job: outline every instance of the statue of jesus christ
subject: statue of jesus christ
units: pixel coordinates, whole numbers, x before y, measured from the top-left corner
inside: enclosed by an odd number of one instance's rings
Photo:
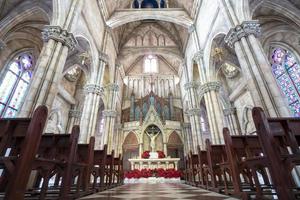
[[[155,145],[155,140],[159,134],[159,133],[154,134],[150,134],[146,131],[145,131],[148,136],[149,136],[150,140],[151,152],[154,152],[155,150],[155,149],[156,143]]]

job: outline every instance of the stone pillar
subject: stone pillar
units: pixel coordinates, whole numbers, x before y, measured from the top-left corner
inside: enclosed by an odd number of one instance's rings
[[[169,8],[169,0],[165,0],[166,8]]]
[[[143,151],[143,143],[140,143],[139,146],[139,158],[141,159],[143,157],[141,157],[143,153],[144,149]]]
[[[101,100],[103,96],[104,91],[102,86],[103,77],[106,64],[108,61],[108,57],[105,53],[99,52],[99,67],[96,72],[96,78],[91,82],[86,84],[85,88],[84,86],[85,96],[84,104],[80,126],[81,130],[79,139],[80,143],[88,143],[91,136],[95,136],[96,127],[97,121],[99,115],[98,113]]]
[[[229,107],[231,108],[224,109],[224,116],[226,117],[230,131],[232,135],[241,135],[242,131],[241,130],[240,124],[238,120],[236,108],[234,107]]]
[[[200,121],[200,111],[199,104],[197,96],[197,90],[198,84],[194,82],[189,82],[185,84],[184,87],[187,92],[189,101],[189,107],[188,114],[190,118],[191,128],[192,132],[192,136],[193,146],[192,150],[195,154],[197,151],[197,147],[199,144],[201,148],[204,148],[204,143],[201,132]]]
[[[220,144],[224,143],[223,134],[222,132],[224,127],[224,121],[223,109],[221,108],[219,92],[221,85],[219,82],[208,82],[204,84],[202,84],[199,88],[200,92],[200,96],[204,96],[205,101],[207,108],[209,108],[208,116],[209,120],[212,139],[212,143],[215,144]]]
[[[112,143],[114,135],[115,134],[114,131],[115,120],[117,116],[116,105],[117,92],[119,91],[119,87],[117,84],[113,83],[112,83],[105,86],[105,90],[106,90],[108,96],[107,101],[108,102],[107,107],[108,109],[103,112],[104,118],[104,128],[103,145],[107,144],[108,146],[108,151],[109,153],[112,149]]]
[[[184,123],[182,124],[184,136],[184,143],[185,141],[184,145],[185,155],[186,155],[193,149],[193,145],[190,135],[191,137],[190,131],[191,133],[191,127],[190,123]]]
[[[163,142],[163,150],[165,155],[168,156],[167,143],[168,142]]]
[[[255,105],[253,106],[259,106],[263,108],[269,116],[274,117],[279,116],[279,112],[277,108],[274,100],[272,96],[271,91],[267,83],[272,83],[271,77],[263,75],[263,69],[270,69],[270,64],[260,43],[257,38],[260,34],[261,30],[258,21],[245,21],[240,25],[238,25],[230,30],[225,39],[225,41],[230,47],[234,48],[240,63],[243,72],[244,78],[247,84],[249,91],[251,91]]]
[[[73,110],[72,108],[69,112],[69,118],[67,128],[67,133],[71,133],[72,129],[73,126],[75,125],[79,125],[80,123],[80,121],[82,113],[81,111],[74,108]]]
[[[132,92],[130,99],[130,121],[134,121],[135,119],[135,105],[134,107],[135,103],[135,96]]]
[[[37,106],[42,105],[46,105],[50,109],[52,106],[55,96],[57,95],[59,82],[62,78],[62,74],[68,54],[69,49],[72,50],[77,43],[72,33],[65,30],[58,26],[46,26],[43,31],[43,38],[46,43],[45,44],[42,50],[36,65],[37,70],[36,71],[35,76],[30,85],[30,88],[24,104],[22,108],[19,116],[23,117],[27,117],[31,115]]]
[[[138,0],[139,5],[139,9],[141,9],[142,1],[144,0]]]
[[[97,127],[93,127],[93,119],[98,117],[98,110],[93,110],[93,107],[98,103],[99,105],[99,101],[97,101],[98,97],[103,96],[103,88],[99,85],[91,84],[87,84],[84,89],[85,95],[84,105],[80,125],[81,130],[79,140],[80,143],[88,143],[91,136],[95,136],[95,128]]]

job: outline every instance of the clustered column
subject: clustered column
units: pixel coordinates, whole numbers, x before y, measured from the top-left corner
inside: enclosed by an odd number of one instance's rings
[[[235,107],[229,107],[231,108],[224,109],[224,115],[228,123],[230,130],[231,134],[234,135],[241,135],[241,129],[240,124],[238,120],[237,111]]]
[[[238,25],[230,30],[225,39],[226,43],[233,48],[234,48],[242,68],[243,74],[248,85],[248,89],[253,92],[255,106],[261,106],[270,116],[274,117],[279,115],[278,109],[277,109],[269,87],[267,83],[271,81],[271,77],[265,76],[263,75],[263,71],[270,68],[270,64],[260,43],[256,37],[260,35],[261,29],[258,21],[245,21],[240,25]]]
[[[84,88],[85,92],[84,108],[83,109],[82,116],[80,124],[81,130],[79,141],[82,143],[88,143],[91,136],[95,136],[97,120],[99,115],[99,110],[101,99],[103,96],[104,91],[102,85],[103,78],[106,65],[107,62],[108,64],[108,56],[102,52],[99,52],[99,67],[95,72],[95,77],[93,77],[92,81],[86,84]],[[97,143],[99,138],[95,138]],[[96,144],[96,149],[100,146]]]
[[[206,106],[208,111],[208,115],[210,127],[212,143],[215,144],[220,144],[224,142],[223,137],[222,131],[224,126],[223,118],[223,114],[220,102],[219,89],[220,91],[221,86],[220,82],[209,82],[202,84],[199,88],[200,92],[200,96],[204,96]]]
[[[117,116],[116,105],[117,92],[119,91],[119,87],[117,84],[113,83],[112,83],[105,86],[105,90],[106,90],[108,95],[107,102],[108,102],[107,109],[103,111],[104,121],[104,128],[103,141],[103,145],[107,144],[108,146],[108,151],[111,151],[113,148],[113,143],[115,135],[114,131],[115,121]]]
[[[79,125],[80,123],[81,118],[82,114],[83,113],[79,110],[75,109],[71,109],[69,112],[69,118],[67,128],[68,126],[68,131],[66,132],[71,133],[72,127],[75,125]]]
[[[36,107],[40,105],[45,105],[50,109],[54,100],[54,99],[57,94],[59,81],[61,80],[62,76],[63,69],[68,55],[68,51],[73,49],[77,43],[72,33],[65,30],[58,26],[46,26],[42,32],[44,41],[46,42],[42,50],[38,61],[36,65],[37,70],[35,74],[35,77],[32,81],[25,103],[20,112],[20,116],[25,117],[30,116]]]
[[[197,94],[197,87],[198,87],[197,83],[193,82],[189,82],[184,85],[186,92],[187,90],[189,102],[190,106],[189,107],[188,114],[190,118],[192,132],[193,142],[193,146],[192,150],[195,154],[197,151],[197,147],[199,144],[201,149],[202,148],[204,147],[204,142],[202,138],[200,123],[200,109],[198,105]]]

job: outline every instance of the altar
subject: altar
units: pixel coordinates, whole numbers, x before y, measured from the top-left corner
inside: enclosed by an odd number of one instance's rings
[[[140,158],[141,159],[135,158],[137,159],[129,159],[129,161],[131,164],[131,170],[135,170],[136,169],[140,170],[145,169],[160,169],[158,168],[167,169],[173,169],[177,170],[178,168],[178,163],[180,160],[180,158],[150,158],[146,159]]]

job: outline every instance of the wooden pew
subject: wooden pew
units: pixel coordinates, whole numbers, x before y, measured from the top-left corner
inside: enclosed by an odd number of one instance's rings
[[[272,189],[273,189],[270,179],[267,174],[267,170],[266,170],[269,166],[263,152],[258,136],[254,135],[249,135],[231,136],[228,128],[224,128],[223,133],[226,146],[226,151],[228,160],[228,164],[224,166],[224,170],[227,169],[231,176],[232,180],[225,179],[225,185],[224,192],[227,194],[233,194],[238,197],[245,199],[255,198],[258,199],[267,199],[271,197],[275,194]],[[259,179],[258,173],[262,176],[263,180],[263,184]]]
[[[80,197],[85,196],[92,193],[92,191],[90,187],[90,180],[94,162],[94,153],[95,141],[95,137],[91,137],[89,143],[90,144],[78,144],[78,147],[76,157],[75,168],[72,170],[74,171],[73,178],[77,178],[77,182],[74,186],[76,187],[76,198]]]
[[[259,139],[265,156],[269,165],[269,171],[275,188],[279,199],[285,199],[289,200],[294,199],[300,199],[299,188],[297,188],[292,175],[292,170],[295,166],[299,166],[300,162],[300,152],[299,148],[300,144],[300,118],[267,118],[261,108],[255,107],[252,111],[253,118]]]
[[[207,183],[206,184],[206,179],[204,171],[204,169],[207,165],[208,167],[207,155],[207,151],[202,150],[201,151],[200,146],[198,146],[198,162],[197,173],[199,177],[199,182],[198,186],[204,188],[205,188]]]
[[[114,159],[113,177],[113,181],[112,182],[117,186],[119,186],[123,184],[123,160],[121,154],[119,154],[119,156],[115,158]]]
[[[188,184],[195,186],[196,186],[200,183],[198,183],[198,179],[199,177],[197,172],[198,166],[199,163],[197,162],[199,161],[198,158],[198,154],[193,154],[191,151],[189,154],[189,165],[190,181],[189,179],[190,183]]]
[[[106,189],[105,174],[105,168],[107,156],[107,145],[104,145],[104,146],[103,150],[95,150],[94,153],[94,161],[92,170],[92,174],[93,178],[92,185],[91,187],[94,192],[97,192],[102,191]],[[98,183],[98,179],[100,179],[99,181]]]
[[[114,165],[114,150],[112,150],[111,154],[108,154],[106,158],[105,167],[105,183],[106,189],[109,189],[114,187],[113,182]]]
[[[5,192],[5,199],[10,200],[23,199],[27,184],[30,176],[31,168],[33,164],[38,147],[39,146],[43,131],[47,118],[48,111],[46,106],[40,106],[34,111],[32,119],[0,119],[0,141],[0,167],[3,171],[0,178],[0,188],[2,192]]]
[[[43,134],[40,145],[35,159],[33,165],[32,170],[36,170],[39,178],[37,180],[36,186],[40,186],[42,187],[35,188],[29,193],[28,193],[26,197],[31,198],[34,196],[38,196],[39,199],[69,199],[73,198],[74,192],[72,195],[71,188],[73,177],[73,169],[75,165],[78,143],[79,133],[79,126],[74,126],[71,134]],[[56,176],[61,177],[61,184],[49,187],[49,180],[56,175]]]
[[[210,141],[207,138],[206,143],[207,161],[208,165],[204,168],[204,175],[206,178],[205,183],[206,181],[206,188],[213,191],[218,192],[219,192],[224,189],[224,183],[222,165],[226,164],[227,158],[225,147],[225,145],[212,145]]]

